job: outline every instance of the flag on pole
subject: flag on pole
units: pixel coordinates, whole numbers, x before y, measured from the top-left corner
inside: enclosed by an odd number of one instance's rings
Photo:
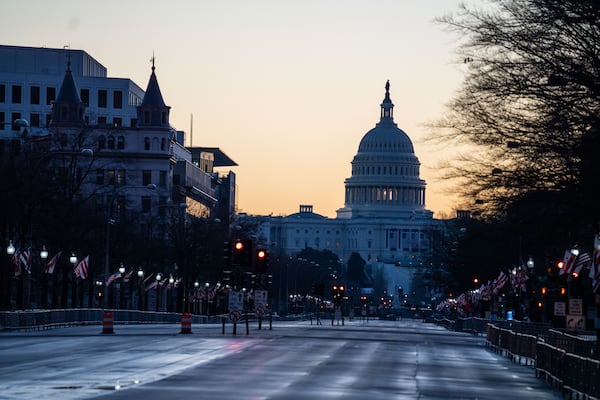
[[[19,254],[19,259],[22,266],[27,272],[27,273],[31,274],[31,254],[30,249],[26,249]]]
[[[149,285],[145,286],[145,291],[147,292],[152,289],[158,286],[156,285],[158,284],[156,280],[153,280]]]
[[[74,272],[76,276],[82,279],[87,279],[88,275],[89,267],[89,255],[88,255],[75,266]]]
[[[106,286],[109,287],[112,282],[121,277],[121,273],[119,272],[117,272],[109,276],[106,282]]]
[[[572,250],[565,250],[564,256],[563,259],[563,266],[560,271],[558,275],[569,274],[573,271],[573,267],[577,256],[570,251]]]
[[[44,272],[48,274],[52,274],[54,271],[56,265],[63,251],[59,251],[56,255],[49,260],[45,266],[44,271]]]
[[[593,293],[600,293],[600,238],[597,234],[594,239],[594,247],[591,267],[590,265],[589,277],[592,281],[592,287]]]
[[[129,282],[133,274],[133,269],[132,269],[123,277],[123,281],[125,282]]]
[[[572,273],[580,274],[583,269],[583,268],[587,268],[591,265],[592,261],[592,259],[588,253],[584,251],[578,255],[575,262]]]
[[[12,255],[11,260],[15,268],[14,276],[17,277],[21,275],[22,271],[22,266],[20,256],[20,251],[18,250]]]

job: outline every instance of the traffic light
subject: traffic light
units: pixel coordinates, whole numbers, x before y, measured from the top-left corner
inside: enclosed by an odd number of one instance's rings
[[[334,284],[333,286],[332,284],[332,293],[333,299],[335,304],[340,304],[345,294],[345,287],[342,285],[338,285]]]
[[[366,305],[367,303],[367,296],[363,295],[361,295],[360,298],[361,304]]]
[[[231,251],[233,252],[233,264],[244,267],[247,267],[251,265],[252,243],[250,240],[246,240],[236,239],[233,243],[233,247]]]
[[[231,245],[229,241],[225,241],[224,243],[223,254],[224,264],[227,270],[231,265]]]
[[[256,272],[261,273],[263,273],[267,271],[269,262],[268,257],[268,251],[263,248],[258,248],[255,253],[255,268]]]
[[[398,287],[397,292],[398,290],[398,295],[400,299],[403,297],[403,287]]]

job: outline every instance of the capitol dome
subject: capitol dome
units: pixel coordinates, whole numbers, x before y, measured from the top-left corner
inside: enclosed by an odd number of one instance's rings
[[[337,212],[339,218],[402,216],[411,217],[417,214],[425,212],[425,181],[419,178],[420,163],[414,152],[414,146],[408,135],[395,124],[393,117],[393,104],[390,98],[390,85],[388,80],[385,87],[385,96],[381,106],[380,120],[373,129],[369,130],[363,137],[359,144],[358,151],[352,161],[352,176],[345,180],[345,206]]]

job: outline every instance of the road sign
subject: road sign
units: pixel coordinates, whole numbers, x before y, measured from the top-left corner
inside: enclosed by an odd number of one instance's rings
[[[235,323],[236,322],[238,322],[241,318],[241,312],[237,310],[234,310],[229,313],[230,320]]]
[[[557,316],[566,316],[566,303],[564,302],[555,302],[554,305],[554,315]]]
[[[241,291],[230,291],[229,294],[228,309],[230,312],[235,311],[239,311],[240,313],[243,311],[244,299],[244,293]]]
[[[264,307],[260,306],[256,306],[258,307],[255,307],[255,314],[259,317],[261,317],[265,315],[265,311]]]
[[[267,304],[268,291],[266,290],[255,290],[254,293],[254,303],[255,307],[261,306],[265,309]]]
[[[587,319],[583,316],[577,315],[567,315],[566,320],[567,329],[570,330],[580,331],[585,330],[586,320]]]

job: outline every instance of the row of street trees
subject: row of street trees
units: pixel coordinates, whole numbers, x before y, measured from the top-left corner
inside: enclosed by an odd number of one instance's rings
[[[29,308],[33,306],[58,308],[96,305],[92,295],[97,292],[96,281],[105,282],[108,278],[105,274],[106,250],[110,249],[108,262],[109,274],[116,272],[122,263],[129,269],[142,267],[147,275],[160,272],[181,278],[190,289],[196,280],[215,283],[222,278],[223,261],[220,248],[227,235],[227,221],[193,217],[191,213],[182,213],[178,205],[160,210],[159,215],[130,209],[118,193],[117,178],[102,185],[96,185],[96,170],[119,167],[110,165],[93,155],[98,149],[96,144],[86,142],[88,128],[82,128],[79,134],[66,141],[60,131],[44,136],[23,135],[0,141],[0,235],[3,247],[0,259],[0,309],[5,310]],[[31,257],[29,270],[16,275],[15,260],[5,252],[10,241],[20,251],[28,250]],[[89,254],[89,276],[85,279],[76,277],[69,259],[73,253],[82,258]],[[55,268],[50,275],[44,265],[50,260],[40,259],[41,249],[46,249],[51,257],[57,253],[62,252]],[[178,309],[182,309],[185,298],[183,290],[177,297]],[[93,192],[83,190],[83,186],[92,184],[97,186]]]
[[[430,140],[445,145],[456,145],[462,153],[441,163],[439,178],[453,182],[452,190],[459,192],[464,200],[463,209],[470,210],[472,218],[457,222],[456,236],[448,238],[444,251],[437,254],[434,264],[444,267],[430,273],[428,279],[448,279],[447,292],[459,293],[472,288],[472,279],[477,276],[484,282],[494,278],[504,267],[524,265],[529,257],[534,258],[538,277],[562,258],[564,249],[579,245],[591,252],[590,240],[600,229],[600,208],[593,194],[600,183],[600,164],[597,159],[600,149],[600,5],[594,0],[491,0],[477,7],[462,6],[457,13],[439,18],[437,22],[460,35],[458,62],[466,66],[464,83],[448,106],[447,115],[431,123]]]

